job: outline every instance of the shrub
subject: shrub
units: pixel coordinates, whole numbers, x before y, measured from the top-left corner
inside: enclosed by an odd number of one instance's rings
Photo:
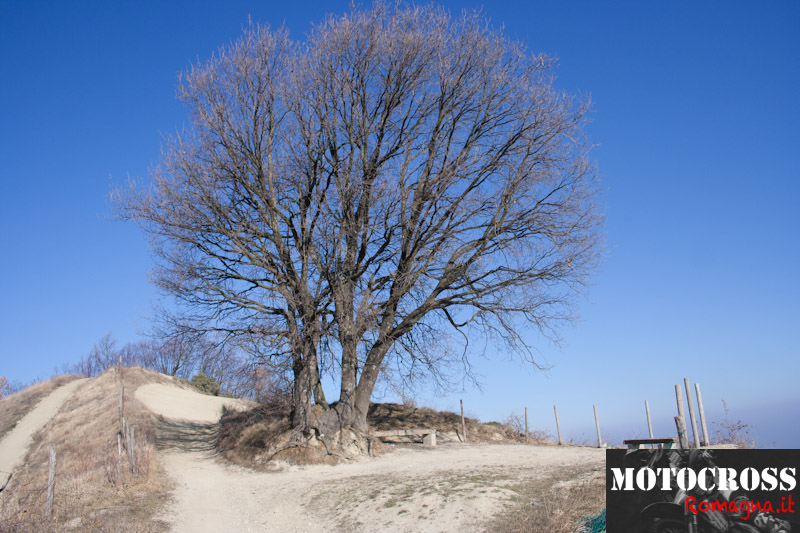
[[[751,426],[738,419],[734,420],[730,415],[726,400],[722,400],[724,411],[724,415],[722,421],[712,423],[717,427],[716,434],[712,444],[734,444],[737,448],[748,449],[756,448],[756,440],[751,434]]]
[[[0,376],[0,399],[7,395],[9,395],[12,391],[11,385],[10,385],[5,376]]]
[[[195,388],[206,394],[218,396],[220,392],[220,385],[215,378],[207,376],[203,373],[199,373],[193,377],[191,381]]]
[[[491,422],[488,424],[496,425],[506,429],[512,433],[517,440],[521,441],[525,441],[526,433],[525,421],[523,417],[515,414],[510,414],[504,422]],[[527,442],[535,444],[548,444],[552,442],[552,437],[547,431],[535,429],[531,427],[528,430],[528,437]]]

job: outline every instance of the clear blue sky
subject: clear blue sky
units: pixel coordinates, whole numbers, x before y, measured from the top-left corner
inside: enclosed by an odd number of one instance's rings
[[[768,2],[643,2],[501,1],[488,3],[484,11],[510,35],[559,58],[559,87],[592,94],[595,109],[589,130],[606,189],[608,255],[580,309],[581,322],[563,330],[563,347],[539,344],[540,356],[553,367],[547,374],[527,368],[500,352],[475,361],[484,388],[420,398],[420,403],[455,410],[463,397],[467,412],[488,421],[528,407],[532,426],[553,431],[552,404],[557,403],[564,431],[578,440],[594,438],[592,404],[597,404],[605,438],[616,440],[645,433],[643,400],[649,400],[658,435],[674,434],[674,385],[685,377],[700,382],[710,419],[717,419],[725,398],[733,416],[753,425],[763,446],[800,447],[800,176],[800,2],[777,0]],[[142,175],[158,160],[161,135],[182,126],[185,112],[174,97],[177,72],[237,37],[248,16],[275,26],[284,22],[298,38],[327,11],[344,12],[348,2],[47,2],[4,0],[0,1],[1,107],[0,112],[0,374],[20,383],[47,376],[63,362],[76,360],[109,330],[122,342],[135,341],[158,294],[146,281],[151,262],[146,241],[135,225],[110,221],[107,197],[111,183]],[[447,2],[453,11],[481,4]]]

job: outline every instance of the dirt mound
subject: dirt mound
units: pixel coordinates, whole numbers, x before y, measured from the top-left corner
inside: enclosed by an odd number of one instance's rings
[[[403,404],[388,403],[371,404],[367,418],[371,428],[377,431],[420,428],[427,429],[437,429],[437,442],[463,442],[461,423],[461,415],[452,412],[440,411],[424,407],[420,408]],[[467,437],[468,442],[486,442],[502,443],[520,442],[519,435],[513,430],[498,423],[482,423],[472,418],[465,418]]]
[[[285,405],[262,405],[246,410],[235,410],[227,409],[220,420],[217,442],[217,451],[232,463],[262,471],[274,469],[271,461],[287,462],[294,464],[336,464],[340,458],[326,453],[324,447],[311,445],[302,449],[293,448],[274,453],[288,438],[291,430],[289,411]],[[464,442],[460,415],[455,413],[392,403],[375,403],[370,406],[367,419],[372,431],[381,431],[407,429],[437,429],[437,443],[443,444]],[[519,443],[522,439],[516,431],[497,422],[483,423],[466,417],[467,443]],[[413,437],[396,436],[386,440],[396,443],[410,443],[420,439]],[[372,454],[380,454],[386,448],[376,439],[373,443]],[[536,444],[551,444],[537,441]]]

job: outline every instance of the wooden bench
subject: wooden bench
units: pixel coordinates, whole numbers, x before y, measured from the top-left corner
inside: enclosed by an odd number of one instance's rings
[[[627,445],[628,449],[639,449],[641,445],[658,445],[659,449],[665,448],[666,449],[670,449],[677,443],[677,439],[673,437],[668,438],[658,438],[636,439],[624,440],[623,443]]]
[[[436,429],[401,429],[399,430],[394,430],[374,431],[373,435],[378,438],[381,439],[397,437],[415,437],[422,436],[423,445],[436,446]]]

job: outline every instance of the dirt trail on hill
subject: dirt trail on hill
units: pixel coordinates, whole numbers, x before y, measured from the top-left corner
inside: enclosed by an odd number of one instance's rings
[[[528,480],[546,477],[562,467],[579,467],[600,472],[604,461],[604,451],[590,448],[496,444],[455,444],[430,448],[419,446],[396,446],[391,453],[336,466],[318,465],[303,467],[288,466],[277,472],[261,473],[221,463],[213,452],[214,425],[210,422],[218,419],[224,399],[210,397],[164,385],[146,385],[137,390],[136,397],[158,414],[177,413],[173,399],[181,397],[180,418],[165,419],[159,436],[162,458],[169,473],[176,481],[175,500],[163,517],[178,532],[250,531],[254,532],[405,531],[454,532],[481,530],[481,524],[498,512],[514,493],[510,487]]]
[[[86,379],[79,379],[70,382],[56,389],[43,399],[27,414],[17,423],[13,430],[8,433],[0,442],[0,485],[2,485],[8,474],[12,472],[24,459],[33,434],[44,426],[58,411],[62,405]]]

